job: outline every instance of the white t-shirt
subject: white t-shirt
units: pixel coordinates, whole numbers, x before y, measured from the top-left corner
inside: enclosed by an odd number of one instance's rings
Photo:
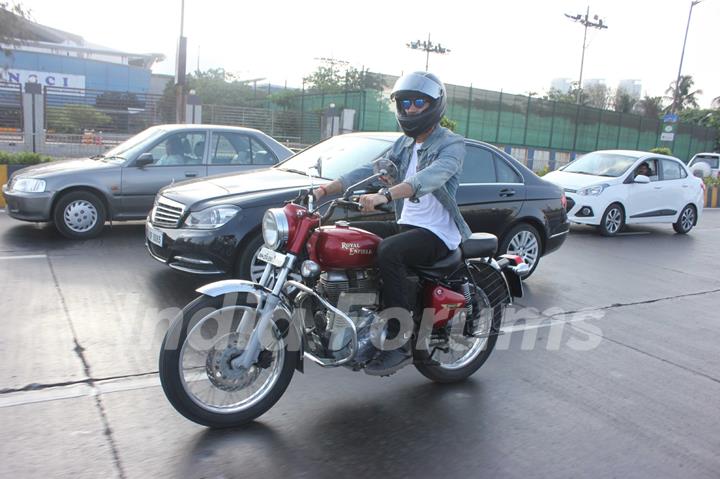
[[[404,199],[402,212],[398,223],[420,227],[427,229],[437,235],[446,245],[451,251],[457,248],[461,242],[462,237],[448,210],[444,208],[434,195],[430,193],[422,196],[417,203],[412,202],[408,199]],[[418,151],[422,144],[415,143],[412,156],[404,179],[406,180],[412,177],[416,173],[418,161]]]

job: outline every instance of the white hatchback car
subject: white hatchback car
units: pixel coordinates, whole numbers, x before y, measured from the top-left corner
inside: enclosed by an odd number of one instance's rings
[[[707,177],[707,176],[716,177],[720,176],[720,153],[699,153],[694,155],[688,164],[689,169],[694,173],[696,169],[702,172],[702,176]]]
[[[702,180],[692,175],[686,165],[674,157],[639,151],[621,150],[595,151],[583,156],[557,171],[550,172],[543,178],[562,187],[566,194],[568,219],[575,223],[598,226],[603,235],[613,236],[620,232],[625,224],[671,223],[677,233],[686,234],[696,225],[702,212],[705,194],[705,186]]]

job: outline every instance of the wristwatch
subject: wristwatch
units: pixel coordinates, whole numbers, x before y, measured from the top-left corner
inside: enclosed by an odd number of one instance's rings
[[[379,194],[381,194],[387,198],[388,203],[392,203],[393,199],[391,194],[389,188],[385,187],[379,191]]]

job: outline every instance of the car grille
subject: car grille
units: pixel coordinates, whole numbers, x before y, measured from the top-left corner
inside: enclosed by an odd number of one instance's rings
[[[571,198],[570,197],[566,197],[566,211],[569,212],[572,210],[575,205],[575,201]]]
[[[185,209],[184,205],[180,203],[161,196],[153,208],[151,214],[151,223],[158,226],[174,228],[178,228]]]

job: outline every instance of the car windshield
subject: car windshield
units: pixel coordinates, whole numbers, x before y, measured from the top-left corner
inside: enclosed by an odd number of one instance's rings
[[[309,168],[313,168],[312,174],[332,180],[378,158],[391,146],[391,142],[388,140],[358,136],[346,136],[340,135],[329,139],[313,146],[299,153],[277,166],[278,169],[306,174]],[[313,167],[319,164],[319,171],[315,172]]]
[[[156,138],[165,132],[165,130],[158,128],[149,128],[128,139],[105,153],[96,158],[106,161],[122,163],[135,153],[137,149],[143,147],[147,141]]]
[[[621,176],[630,167],[635,163],[638,157],[615,153],[599,152],[594,152],[586,155],[569,164],[563,171],[573,173],[592,175],[598,176],[617,177]]]

